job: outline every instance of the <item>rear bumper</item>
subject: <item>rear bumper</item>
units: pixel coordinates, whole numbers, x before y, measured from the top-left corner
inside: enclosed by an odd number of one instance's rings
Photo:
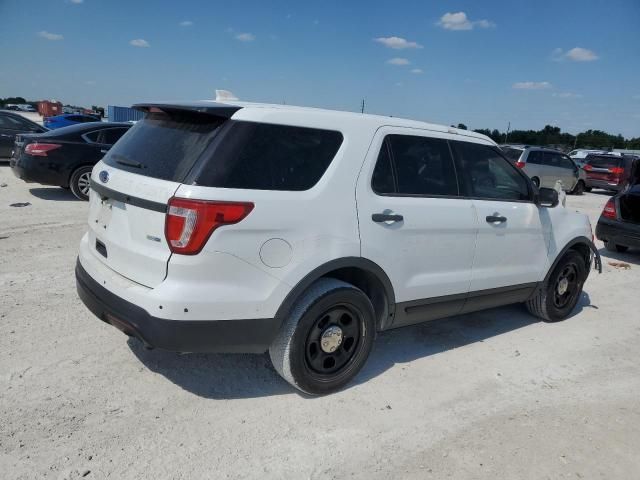
[[[614,191],[618,191],[622,188],[622,184],[609,182],[605,180],[599,180],[591,179],[587,178],[585,183],[588,188],[597,188]]]
[[[68,171],[61,171],[60,166],[51,167],[51,162],[37,158],[22,154],[19,159],[13,158],[10,159],[10,166],[15,176],[29,183],[38,183],[47,185],[64,186],[68,186]]]
[[[611,242],[618,245],[636,248],[640,248],[640,225],[636,224],[618,221],[610,221],[600,218],[596,227],[596,237],[600,240],[606,242]]]
[[[114,326],[128,335],[137,337],[148,347],[180,352],[245,353],[264,353],[278,333],[280,322],[273,318],[242,320],[171,320],[154,317],[142,308],[119,297],[102,286],[91,277],[78,261],[75,270],[78,295],[89,310],[101,320]]]

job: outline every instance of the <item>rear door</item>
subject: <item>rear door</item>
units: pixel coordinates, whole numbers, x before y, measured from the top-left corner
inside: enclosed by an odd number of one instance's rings
[[[94,256],[110,268],[133,281],[152,288],[164,280],[170,253],[164,234],[165,216],[168,200],[172,197],[184,178],[211,142],[223,120],[216,116],[185,112],[165,113],[157,109],[130,129],[95,167],[92,174],[92,191],[90,197],[89,240]]]
[[[391,279],[399,307],[394,325],[420,322],[431,318],[452,315],[460,311],[469,287],[477,226],[471,200],[461,198],[455,168],[447,142],[448,134],[410,129],[383,127],[376,134],[357,184],[357,202],[362,256],[378,263]]]
[[[537,282],[547,262],[547,247],[540,213],[533,201],[529,183],[523,175],[500,154],[496,148],[476,143],[455,141],[451,143],[466,195],[471,197],[478,219],[478,233],[471,277],[470,292],[507,288],[511,289]]]

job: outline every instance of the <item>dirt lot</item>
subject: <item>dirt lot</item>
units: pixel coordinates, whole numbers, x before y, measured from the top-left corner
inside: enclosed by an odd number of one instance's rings
[[[570,319],[554,325],[537,322],[519,306],[491,310],[382,334],[363,372],[349,388],[331,396],[310,399],[297,394],[272,370],[267,356],[187,355],[142,350],[140,345],[90,315],[77,298],[73,271],[78,243],[84,231],[87,206],[60,188],[24,184],[13,177],[7,166],[0,166],[0,212],[0,475],[3,479],[82,478],[346,478],[587,478],[636,478],[640,469],[640,321],[639,306],[640,252],[614,255],[632,266],[627,271],[607,265],[613,256],[603,250],[604,273],[590,275],[578,308]],[[608,196],[594,193],[568,199],[568,206],[588,213],[594,224]],[[13,202],[31,202],[27,207],[9,207]]]

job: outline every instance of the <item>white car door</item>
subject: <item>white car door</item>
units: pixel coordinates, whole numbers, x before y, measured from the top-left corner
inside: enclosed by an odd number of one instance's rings
[[[471,277],[469,300],[465,306],[465,312],[475,306],[472,299],[484,295],[488,301],[494,293],[496,304],[512,303],[503,297],[511,295],[513,301],[524,301],[539,279],[547,261],[547,243],[544,236],[549,224],[543,211],[533,201],[533,194],[525,177],[492,146],[458,141],[451,144],[467,195],[471,198],[478,218],[478,233]]]
[[[383,127],[377,132],[358,180],[356,192],[362,256],[375,262],[387,273],[393,285],[397,303],[394,326],[414,323],[455,314],[461,311],[469,287],[477,226],[472,201],[461,197],[454,164],[447,141],[452,135],[446,133],[389,127]]]

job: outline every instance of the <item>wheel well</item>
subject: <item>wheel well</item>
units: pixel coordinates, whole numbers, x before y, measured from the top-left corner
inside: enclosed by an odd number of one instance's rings
[[[585,262],[585,266],[588,270],[590,264],[591,258],[591,248],[587,245],[583,243],[578,243],[573,245],[568,249],[578,252],[583,258]]]
[[[337,279],[352,284],[364,292],[368,297],[373,305],[376,316],[376,323],[378,330],[388,327],[391,320],[390,316],[393,314],[393,307],[390,303],[384,285],[380,279],[373,273],[357,267],[344,267],[329,272],[322,276]]]
[[[93,168],[94,164],[88,163],[84,164],[77,165],[70,169],[70,173],[69,173],[67,181],[69,185],[71,181],[71,178],[76,171],[81,168],[85,167],[89,167]]]

